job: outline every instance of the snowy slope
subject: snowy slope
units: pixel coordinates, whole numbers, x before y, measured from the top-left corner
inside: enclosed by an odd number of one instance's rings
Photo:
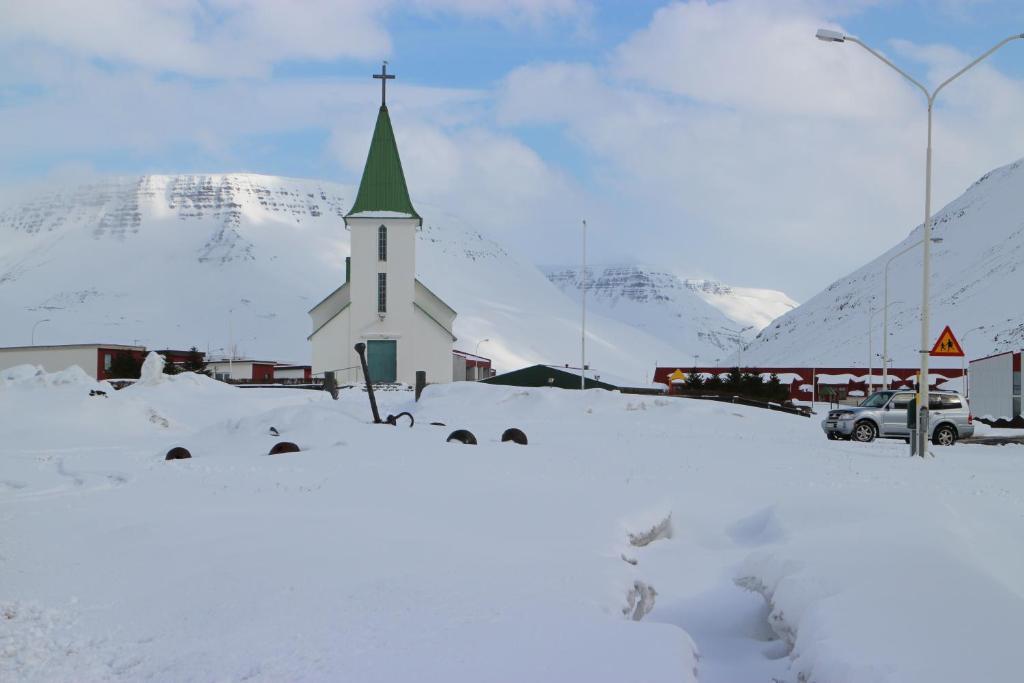
[[[0,681],[325,681],[463,683],[783,682],[914,683],[1010,682],[1021,678],[1020,634],[1024,629],[1024,446],[943,448],[929,461],[907,458],[904,444],[835,442],[824,439],[816,420],[731,404],[544,388],[526,389],[467,383],[429,386],[418,404],[407,391],[380,394],[382,410],[415,412],[414,428],[372,425],[365,393],[345,390],[336,402],[323,392],[237,388],[190,374],[156,378],[117,392],[74,371],[44,375],[25,368],[0,374],[0,416],[6,419],[0,449]],[[468,427],[480,438],[478,446],[444,443],[449,430]],[[529,446],[498,442],[510,424],[526,431]],[[283,439],[298,443],[302,452],[268,457],[270,446]],[[188,447],[192,460],[163,461],[171,446]]]
[[[959,337],[969,359],[1024,346],[1024,159],[987,173],[958,198],[934,215],[933,236],[942,238],[943,242],[932,245],[931,316],[930,344],[948,323]],[[874,354],[882,352],[883,269],[887,260],[921,239],[922,229],[919,225],[904,240],[870,263],[838,281],[761,332],[744,356],[750,363],[796,365],[867,365],[869,310],[876,310],[872,332]],[[896,365],[915,366],[920,343],[921,251],[920,246],[892,261],[889,277],[890,320],[889,354]],[[959,366],[959,359],[938,360],[937,366]],[[857,236],[837,235],[837,247]]]
[[[665,270],[639,265],[588,266],[586,286],[589,307],[594,311],[636,327],[675,345],[675,359],[697,354],[708,364],[735,353],[738,336],[747,342],[773,320],[796,307],[796,303],[783,293],[772,290],[734,287],[710,280],[685,279]],[[578,267],[553,266],[543,268],[548,278],[562,290],[579,300],[583,281]]]
[[[91,184],[46,188],[0,205],[0,346],[29,344],[32,326],[38,321],[36,343],[139,342],[154,347],[226,349],[234,342],[240,354],[292,361],[308,361],[310,323],[306,311],[342,283],[349,238],[341,219],[353,194],[349,188],[325,182],[243,174],[152,176],[103,180]],[[418,277],[458,311],[456,348],[473,351],[480,339],[491,339],[479,348],[503,370],[534,362],[568,363],[578,360],[577,308],[533,267],[484,236],[431,206],[419,207],[425,218],[417,255]],[[597,316],[591,322],[590,363],[598,369],[642,380],[658,358],[669,356],[668,345],[627,325]]]

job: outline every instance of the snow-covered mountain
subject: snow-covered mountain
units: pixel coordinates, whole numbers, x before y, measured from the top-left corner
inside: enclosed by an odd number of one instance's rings
[[[1024,346],[1024,159],[985,174],[962,195],[934,215],[933,236],[943,241],[932,245],[932,276],[930,288],[931,342],[937,337],[945,325],[951,325],[970,359]],[[922,226],[917,226],[903,241],[853,273],[831,284],[828,288],[763,330],[749,347],[744,362],[764,364],[868,365],[869,311],[875,310],[872,328],[873,353],[881,354],[885,263],[922,239]],[[922,251],[919,246],[892,260],[889,270],[889,354],[897,365],[916,366],[920,341],[920,316]],[[856,235],[836,235],[837,249],[847,240],[857,239]],[[937,362],[936,366],[959,366],[958,358]],[[880,367],[877,354],[873,366]]]
[[[684,279],[666,270],[637,265],[587,266],[586,289],[589,309],[643,330],[674,345],[676,355],[661,359],[668,362],[682,362],[698,353],[702,363],[710,364],[721,358],[724,363],[737,349],[737,336],[746,343],[774,319],[795,308],[797,304],[782,292],[764,289],[740,288],[705,279]],[[580,267],[555,266],[542,268],[549,279],[579,302],[583,283]]]
[[[210,174],[106,179],[85,184],[41,188],[0,205],[0,346],[29,344],[34,326],[36,343],[142,343],[152,347],[197,347],[222,352],[234,343],[239,353],[293,361],[308,361],[309,309],[343,281],[349,239],[341,219],[354,195],[351,188],[326,182],[246,174]],[[483,339],[478,351],[493,358],[499,370],[536,362],[573,363],[579,358],[577,305],[548,281],[539,270],[455,218],[427,205],[419,207],[425,218],[417,253],[418,277],[458,311],[455,347],[472,352]],[[593,367],[638,381],[651,373],[655,360],[671,356],[674,348],[660,339],[615,320],[594,316],[589,325],[588,359]]]

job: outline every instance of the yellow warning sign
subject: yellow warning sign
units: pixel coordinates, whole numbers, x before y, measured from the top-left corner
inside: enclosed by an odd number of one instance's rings
[[[956,357],[965,356],[962,348],[952,332],[951,328],[947,325],[941,334],[930,352],[930,356],[952,356]]]
[[[683,381],[686,379],[686,375],[679,369],[677,369],[667,377],[672,382],[679,381]]]

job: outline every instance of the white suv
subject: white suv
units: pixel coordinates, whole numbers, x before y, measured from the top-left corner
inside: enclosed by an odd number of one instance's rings
[[[908,440],[910,436],[907,410],[916,393],[909,391],[885,390],[873,393],[857,406],[832,410],[821,424],[827,438],[869,442],[877,438],[894,438]],[[957,392],[934,391],[929,393],[930,437],[935,445],[953,445],[958,439],[972,436],[974,432],[973,417],[970,412],[968,400]]]

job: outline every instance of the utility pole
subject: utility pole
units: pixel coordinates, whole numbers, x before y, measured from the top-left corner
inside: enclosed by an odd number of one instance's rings
[[[586,369],[586,357],[585,353],[586,347],[586,293],[587,281],[586,258],[586,241],[587,223],[585,219],[582,222],[582,259],[581,282],[582,282],[581,295],[581,390],[585,389]]]

